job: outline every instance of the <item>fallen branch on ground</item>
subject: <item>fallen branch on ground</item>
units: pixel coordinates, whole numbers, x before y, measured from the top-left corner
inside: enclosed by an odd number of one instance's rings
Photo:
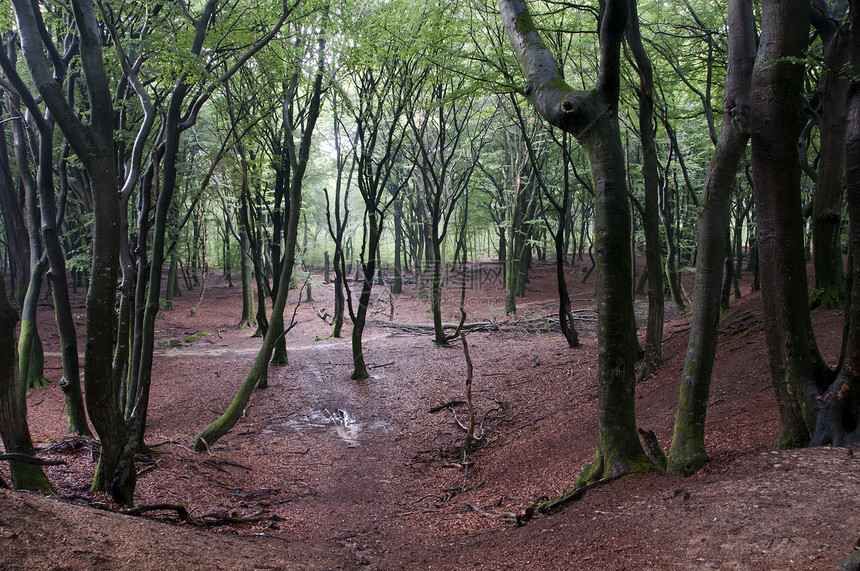
[[[119,513],[126,515],[140,516],[147,512],[158,511],[173,511],[183,521],[192,525],[209,527],[234,524],[251,523],[257,523],[263,521],[278,521],[283,519],[276,515],[264,515],[262,510],[248,516],[238,516],[231,514],[213,512],[197,517],[190,514],[182,503],[176,504],[159,504],[143,505],[119,511]]]
[[[68,462],[61,460],[46,460],[25,454],[17,453],[4,453],[0,455],[0,461],[4,460],[33,465],[45,466],[66,465]]]

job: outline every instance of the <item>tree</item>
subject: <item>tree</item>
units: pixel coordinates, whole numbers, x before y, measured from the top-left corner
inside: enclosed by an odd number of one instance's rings
[[[800,171],[796,144],[799,134],[797,124],[799,92],[802,85],[810,17],[809,1],[797,0],[777,2],[769,0],[762,3],[762,31],[759,51],[753,75],[751,117],[752,167],[757,215],[757,238],[760,257],[769,262],[761,266],[762,301],[765,333],[772,380],[780,413],[780,448],[804,446],[810,443],[820,405],[818,398],[821,387],[830,384],[831,373],[819,354],[807,306],[809,300],[805,266],[803,217],[800,190]]]
[[[431,307],[436,345],[447,346],[449,339],[443,328],[441,303],[445,262],[443,252],[451,217],[467,190],[483,144],[482,130],[473,123],[479,110],[473,86],[462,76],[452,77],[440,76],[428,81],[429,100],[424,110],[414,110],[408,115],[419,155],[414,159],[422,179],[418,192],[423,207],[428,236],[427,264],[431,272]]]
[[[848,27],[839,25],[846,7],[845,2],[827,2],[823,0],[816,0],[811,3],[811,22],[821,38],[823,53],[823,75],[811,105],[817,100],[819,104],[809,122],[819,121],[820,147],[818,161],[818,170],[814,177],[815,187],[812,221],[814,283],[811,301],[813,308],[822,305],[827,308],[842,307],[845,297],[845,289],[841,243],[844,178],[844,160],[847,94],[850,82],[843,69],[849,57],[849,37]]]
[[[749,138],[751,76],[756,52],[752,0],[731,0],[728,5],[729,57],[726,75],[721,131],[709,168],[699,203],[698,240],[694,305],[685,363],[683,370],[673,438],[668,459],[668,471],[677,475],[688,475],[698,470],[708,458],[704,441],[705,421],[710,382],[717,347],[723,262],[727,256],[725,235],[729,222],[730,197],[735,178]]]
[[[15,331],[18,315],[7,296],[5,282],[0,278],[0,435],[6,452],[35,456],[35,452],[31,439],[26,416],[26,387],[22,384],[18,369]],[[10,470],[14,487],[18,489],[26,489],[42,491],[50,491],[51,487],[39,466],[11,461]]]
[[[347,291],[348,308],[353,325],[351,338],[354,368],[351,379],[369,378],[364,358],[362,340],[377,264],[377,256],[386,214],[409,177],[404,177],[392,193],[388,188],[409,130],[405,120],[407,106],[423,79],[417,72],[415,54],[401,55],[393,48],[376,53],[370,64],[354,73],[350,78],[354,85],[355,101],[349,105],[355,127],[355,133],[353,150],[358,188],[364,204],[364,230],[360,260],[362,283],[357,309],[353,307],[351,292]]]
[[[312,137],[320,111],[323,88],[323,76],[325,68],[325,45],[324,32],[319,30],[317,54],[317,68],[315,72],[306,121],[296,148],[294,126],[288,123],[287,144],[293,148],[290,159],[292,165],[289,198],[289,215],[286,228],[284,257],[276,295],[273,305],[270,323],[263,339],[263,344],[232,402],[224,413],[194,437],[193,444],[196,451],[204,451],[234,426],[244,411],[254,389],[267,372],[268,365],[278,340],[285,335],[284,312],[296,256],[297,236],[301,210],[303,181],[311,146]]]
[[[574,135],[588,149],[595,192],[595,241],[597,260],[599,442],[594,465],[585,470],[581,482],[623,473],[643,465],[645,461],[635,422],[635,376],[636,340],[631,276],[630,221],[623,153],[620,142],[617,114],[618,110],[621,41],[627,24],[628,8],[626,0],[609,0],[599,21],[600,59],[596,87],[590,91],[575,91],[561,79],[554,59],[542,40],[524,2],[520,0],[499,0],[503,21],[526,78],[525,94],[541,115],[550,123]]]
[[[648,281],[648,318],[645,342],[644,365],[639,377],[643,378],[655,371],[662,361],[662,341],[664,312],[664,302],[661,243],[659,231],[658,178],[658,166],[654,127],[654,85],[652,64],[643,44],[639,24],[639,17],[635,0],[630,0],[628,22],[625,36],[633,56],[635,70],[639,76],[640,84],[636,91],[639,104],[639,133],[642,150],[642,174],[644,190],[644,205],[640,206],[640,210],[644,232]]]
[[[848,38],[850,49],[848,70],[851,76],[851,84],[847,94],[845,152],[846,178],[846,189],[848,202],[851,272],[851,283],[849,307],[849,331],[845,359],[837,377],[823,396],[824,412],[817,421],[814,444],[830,441],[835,445],[847,445],[860,441],[860,387],[857,382],[860,377],[860,2],[853,0],[850,4]]]

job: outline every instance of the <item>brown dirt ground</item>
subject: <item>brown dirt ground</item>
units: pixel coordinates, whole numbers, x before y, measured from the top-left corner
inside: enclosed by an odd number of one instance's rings
[[[201,301],[199,288],[187,292],[159,316],[157,353],[147,435],[159,454],[138,463],[137,505],[181,502],[193,515],[249,516],[260,521],[203,528],[181,523],[173,512],[150,512],[143,517],[120,515],[105,496],[87,491],[94,468],[92,443],[66,434],[62,397],[57,384],[28,392],[29,422],[40,456],[68,462],[45,470],[63,501],[0,490],[0,569],[831,569],[854,548],[860,534],[860,463],[854,449],[775,450],[777,413],[767,367],[759,299],[742,280],[743,298],[734,302],[723,322],[707,423],[710,463],[698,474],[685,480],[658,474],[631,475],[591,491],[561,511],[517,527],[513,517],[540,498],[555,497],[571,487],[578,472],[592,458],[596,443],[596,344],[591,281],[581,284],[582,266],[573,267],[568,276],[584,347],[569,350],[558,333],[527,321],[555,312],[554,266],[537,265],[525,299],[519,300],[520,326],[468,335],[474,367],[473,394],[484,436],[464,466],[457,455],[465,439],[450,410],[427,412],[437,404],[465,398],[463,347],[435,348],[429,335],[383,326],[389,315],[386,288],[376,288],[374,322],[365,332],[365,352],[374,377],[352,382],[349,338],[334,339],[316,311],[332,307],[332,285],[314,287],[315,303],[302,303],[288,338],[290,365],[270,368],[268,389],[256,391],[241,422],[207,453],[192,452],[190,439],[228,405],[261,343],[238,327],[241,293],[211,274]],[[669,446],[690,317],[667,304],[663,367],[638,386],[637,415],[641,427],[653,429],[664,447]],[[470,321],[501,319],[504,297],[488,265],[485,273],[471,270],[466,302]],[[843,312],[818,310],[813,316],[821,350],[832,365],[838,358]],[[427,300],[418,298],[413,284],[395,302],[395,322],[430,323]],[[41,309],[47,376],[56,382],[61,372],[49,301]],[[455,319],[460,295],[452,288],[445,298],[446,321]],[[643,325],[647,302],[641,298],[636,303]],[[212,334],[190,343],[183,339],[200,331]],[[76,314],[83,329],[83,303],[78,296]],[[8,482],[8,466],[2,465],[0,476]]]

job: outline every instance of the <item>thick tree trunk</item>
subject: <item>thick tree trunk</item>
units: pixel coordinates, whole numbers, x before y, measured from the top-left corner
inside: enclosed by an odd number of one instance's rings
[[[641,467],[647,463],[640,443],[635,420],[635,365],[637,344],[633,303],[630,248],[630,217],[623,157],[617,120],[620,68],[620,45],[627,21],[627,0],[613,0],[607,3],[600,27],[601,58],[596,90],[589,92],[573,91],[560,77],[553,57],[540,38],[523,1],[498,0],[506,29],[527,78],[526,93],[534,106],[549,122],[573,134],[584,144],[589,153],[595,196],[595,244],[597,252],[598,360],[598,417],[599,443],[594,465],[586,469],[578,483],[619,474]]]
[[[29,246],[23,212],[16,193],[15,184],[11,176],[12,172],[6,140],[6,123],[0,131],[0,209],[2,213],[9,260],[9,271],[11,282],[10,299],[15,300],[20,308],[26,291],[29,275],[27,269],[29,265]]]
[[[822,397],[822,409],[818,417],[811,444],[818,445],[831,444],[839,446],[846,446],[860,442],[860,84],[856,81],[860,76],[860,16],[857,12],[860,7],[858,0],[851,2],[850,21],[850,69],[854,79],[847,94],[845,147],[846,183],[849,222],[850,272],[850,298],[847,310],[849,314],[847,342],[844,361],[837,377]]]
[[[802,0],[769,0],[762,3],[762,36],[753,78],[751,138],[752,142],[752,169],[754,178],[759,254],[767,263],[761,265],[762,301],[765,333],[772,380],[780,413],[780,430],[779,447],[784,448],[808,445],[819,407],[819,384],[828,372],[819,354],[808,310],[808,291],[805,266],[803,217],[800,193],[800,169],[797,155],[799,91],[802,85],[810,18],[810,2]]]
[[[688,345],[682,377],[673,438],[668,459],[668,472],[678,475],[688,475],[698,471],[707,460],[704,433],[710,382],[716,352],[720,310],[720,284],[726,243],[724,237],[728,227],[731,190],[741,160],[744,154],[749,136],[751,76],[756,52],[752,0],[730,0],[728,17],[729,29],[729,54],[723,106],[723,120],[719,139],[710,163],[699,207],[695,293]]]
[[[7,296],[4,279],[0,279],[0,432],[5,450],[11,453],[20,453],[35,457],[35,452],[31,439],[26,416],[26,388],[22,384],[18,373],[17,354],[15,335],[15,327],[18,320],[18,315]],[[11,461],[10,468],[13,485],[16,489],[25,489],[49,492],[51,487],[40,466]]]

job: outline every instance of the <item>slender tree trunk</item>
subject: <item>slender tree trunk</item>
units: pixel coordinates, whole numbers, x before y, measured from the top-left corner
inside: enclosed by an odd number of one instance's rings
[[[402,226],[402,206],[399,199],[395,205],[394,224],[395,235],[394,238],[394,281],[392,285],[392,294],[402,294],[402,263],[401,263],[403,235]]]
[[[351,339],[354,370],[350,378],[355,380],[369,378],[363,352],[362,343],[363,332],[366,324],[366,317],[372,291],[374,274],[376,267],[376,252],[379,246],[381,226],[378,226],[377,214],[369,208],[367,216],[368,220],[367,225],[369,235],[367,252],[368,262],[362,262],[362,287],[358,307],[353,320],[353,326]]]
[[[258,322],[255,315],[254,298],[253,265],[251,260],[250,245],[247,231],[243,225],[240,229],[241,282],[243,295],[242,314],[238,325],[243,328],[248,327],[258,327]],[[262,336],[262,332],[257,331],[254,336]]]
[[[711,376],[717,347],[722,269],[726,253],[725,233],[729,223],[731,189],[749,138],[751,76],[756,52],[752,0],[730,0],[728,12],[729,32],[729,54],[723,108],[723,120],[718,142],[709,166],[699,206],[695,294],[688,346],[683,371],[673,437],[668,459],[668,472],[678,475],[688,475],[698,471],[708,459],[704,441],[707,406]]]
[[[644,211],[642,215],[642,222],[645,239],[646,261],[648,272],[648,315],[645,342],[644,365],[640,374],[640,378],[650,375],[662,362],[662,350],[663,322],[665,310],[661,244],[659,229],[658,166],[653,121],[654,91],[652,65],[643,45],[639,28],[638,13],[635,0],[629,0],[629,15],[626,36],[635,60],[640,82],[637,92],[639,104],[639,129],[642,148],[642,173],[644,188]]]
[[[433,318],[435,339],[434,341],[437,346],[448,346],[449,344],[444,330],[442,316],[442,296],[443,278],[442,273],[445,265],[442,259],[441,242],[438,227],[438,220],[431,224],[431,248],[429,252],[428,261],[432,271],[431,280],[431,310]]]

